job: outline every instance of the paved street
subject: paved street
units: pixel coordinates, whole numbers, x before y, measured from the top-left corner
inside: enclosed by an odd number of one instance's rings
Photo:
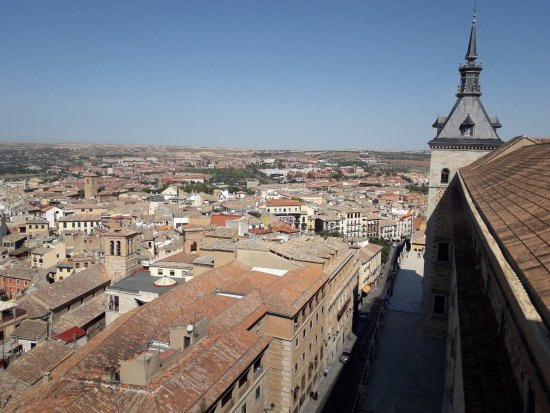
[[[308,400],[301,411],[303,413],[332,412],[351,412],[358,398],[361,383],[365,370],[369,348],[369,342],[375,331],[378,315],[383,304],[384,290],[383,283],[372,292],[371,299],[365,299],[357,310],[369,314],[367,320],[359,320],[356,313],[353,322],[353,332],[350,339],[345,343],[344,348],[352,348],[352,357],[346,365],[337,361],[330,366],[326,377],[321,376],[317,384],[318,400]],[[391,270],[389,264],[385,270],[385,279]],[[390,256],[394,256],[396,250],[392,249]]]
[[[378,338],[375,355],[366,384],[366,393],[359,405],[359,412],[386,413],[419,413],[440,412],[443,388],[444,372],[444,340],[421,334],[420,304],[422,296],[422,288],[423,260],[411,252],[404,261],[397,277],[393,295],[390,300],[384,319],[384,325]]]
[[[354,333],[357,338],[353,345],[345,345],[352,348],[352,357],[347,364],[333,367],[338,370],[339,375],[333,379],[333,386],[327,399],[323,405],[322,411],[327,412],[351,412],[355,403],[368,355],[368,342],[374,331],[376,324],[376,319],[372,317],[366,320],[355,320]],[[383,303],[383,299],[379,299],[374,302],[370,312],[377,315]]]
[[[327,377],[321,377],[316,390],[319,395],[319,401],[308,400],[302,411],[304,413],[331,412],[344,413],[354,411],[364,413],[421,413],[440,412],[444,377],[444,339],[421,335],[421,323],[420,306],[422,294],[423,259],[411,252],[403,261],[394,285],[393,294],[387,304],[383,321],[383,326],[379,332],[366,383],[361,383],[367,360],[370,339],[376,326],[376,316],[383,303],[382,297],[369,304],[369,308],[360,308],[360,311],[369,311],[370,317],[366,320],[355,319],[352,337],[344,347],[353,347],[353,358],[345,365],[337,362],[330,366]]]

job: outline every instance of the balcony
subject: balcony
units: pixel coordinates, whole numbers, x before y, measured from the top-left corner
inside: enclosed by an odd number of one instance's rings
[[[13,308],[13,309],[2,311],[0,314],[0,327],[3,328],[8,325],[10,325],[18,321],[21,321],[26,318],[27,314],[25,310],[20,308]]]

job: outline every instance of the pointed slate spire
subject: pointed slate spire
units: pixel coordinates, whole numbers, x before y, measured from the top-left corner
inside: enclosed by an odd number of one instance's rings
[[[502,126],[496,117],[490,118],[487,114],[480,99],[481,94],[480,77],[483,66],[477,60],[477,41],[476,37],[477,11],[475,4],[466,61],[459,66],[460,78],[460,84],[456,94],[458,98],[449,115],[445,117],[439,116],[432,126],[437,129],[436,137],[429,142],[430,148],[446,150],[452,148],[489,150],[503,144],[497,133],[497,129]]]
[[[457,97],[470,95],[471,96],[481,96],[481,88],[479,82],[480,73],[482,70],[482,65],[477,62],[476,24],[476,5],[474,5],[474,12],[472,21],[472,25],[468,47],[467,53],[465,57],[466,63],[460,65],[459,70],[461,77],[461,82],[457,93]]]
[[[477,59],[476,36],[476,6],[474,6],[474,11],[470,36],[467,53],[466,54],[465,59],[469,62],[473,62]]]

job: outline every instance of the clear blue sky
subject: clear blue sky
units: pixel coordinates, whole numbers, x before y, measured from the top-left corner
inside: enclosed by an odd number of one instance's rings
[[[0,141],[116,143],[140,143],[294,149],[427,149],[426,142],[435,136],[431,125],[438,114],[445,115],[451,110],[459,80],[458,66],[465,56],[474,0],[248,0],[191,1],[141,0],[0,0]],[[504,141],[516,135],[550,136],[550,0],[478,0],[478,53],[484,66],[481,78],[484,106],[490,115],[498,115],[504,127],[499,132]]]

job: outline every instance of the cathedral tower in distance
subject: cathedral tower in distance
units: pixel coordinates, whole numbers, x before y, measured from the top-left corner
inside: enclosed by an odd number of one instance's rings
[[[87,199],[93,198],[97,195],[98,189],[98,181],[99,177],[94,173],[86,173],[82,176],[84,177],[84,197]]]

